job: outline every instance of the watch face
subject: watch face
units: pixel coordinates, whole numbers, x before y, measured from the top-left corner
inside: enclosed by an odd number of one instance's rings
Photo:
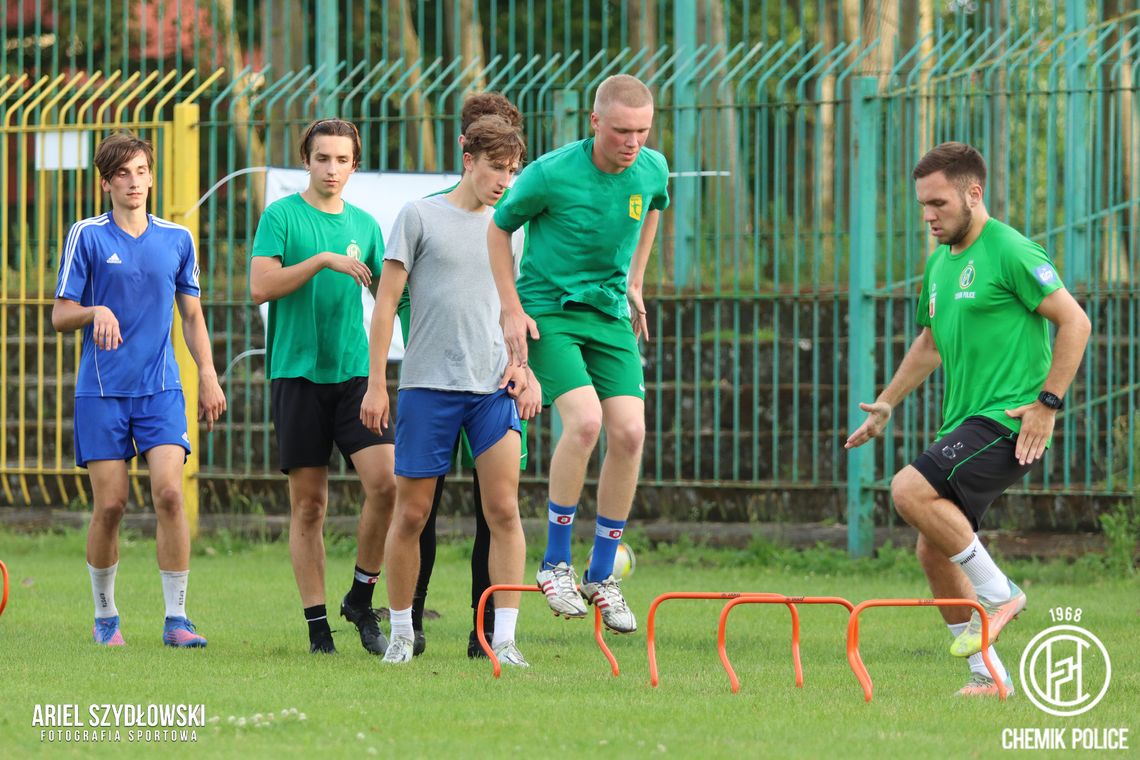
[[[1039,394],[1038,400],[1044,405],[1055,410],[1059,410],[1063,405],[1061,398],[1047,391],[1044,391]]]

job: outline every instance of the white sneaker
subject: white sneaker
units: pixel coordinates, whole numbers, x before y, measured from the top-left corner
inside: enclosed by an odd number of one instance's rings
[[[587,612],[586,608],[579,596],[577,589],[576,575],[572,566],[563,561],[548,570],[540,568],[536,576],[536,582],[547,598],[549,607],[556,615],[565,617],[569,619],[586,617]]]
[[[631,633],[637,630],[635,618],[628,606],[621,592],[618,581],[611,575],[601,582],[595,583],[584,579],[580,587],[580,595],[588,602],[594,605],[601,611],[603,623],[611,630],[618,633]]]
[[[383,662],[391,664],[402,664],[410,662],[413,658],[414,642],[413,638],[406,637],[399,635],[393,635],[383,657]]]
[[[494,647],[494,653],[499,660],[500,664],[505,665],[522,668],[528,668],[529,664],[518,649],[513,640],[507,640]]]

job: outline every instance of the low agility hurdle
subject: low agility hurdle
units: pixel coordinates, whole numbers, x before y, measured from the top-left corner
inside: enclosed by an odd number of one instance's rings
[[[651,686],[656,687],[659,681],[656,657],[655,632],[656,612],[661,603],[669,600],[682,599],[719,600],[734,600],[740,598],[751,598],[786,605],[792,617],[793,643],[793,662],[796,673],[797,682],[803,682],[798,652],[798,614],[794,603],[787,597],[777,594],[729,592],[670,592],[657,596],[650,605],[647,620],[647,646],[650,680]]]
[[[930,606],[945,607],[953,606],[970,607],[977,611],[981,620],[983,642],[989,642],[989,623],[988,616],[979,602],[973,600],[957,598],[937,598],[935,599],[873,599],[859,603],[850,613],[847,634],[847,655],[849,664],[861,684],[866,702],[872,701],[873,683],[859,653],[859,615],[866,609],[873,607],[926,607]],[[981,652],[985,664],[998,689],[1001,700],[1007,699],[1007,689],[1003,681],[999,678],[988,654],[989,644],[985,643]]]
[[[484,619],[486,604],[494,592],[498,590],[542,593],[542,589],[534,585],[508,584],[493,584],[483,592],[478,603],[476,626],[476,634],[481,647],[493,664],[493,678],[499,678],[501,674],[501,665],[490,644],[486,639],[484,631]],[[596,642],[609,663],[613,676],[617,677],[620,673],[619,667],[615,657],[604,641],[602,619],[600,610],[595,605],[594,610],[594,632]]]
[[[5,564],[0,560],[0,576],[2,576],[2,596],[0,596],[0,614],[2,614],[7,604],[9,595],[9,578],[8,571]]]
[[[801,604],[836,605],[844,607],[850,614],[854,608],[850,601],[840,597],[809,597],[801,596],[791,597],[774,594],[744,594],[727,602],[722,610],[718,626],[718,653],[729,680],[732,693],[739,693],[740,683],[728,658],[726,647],[727,622],[730,612],[736,607],[742,604],[786,604],[791,612],[792,622],[792,647],[795,676],[795,686],[801,689],[803,685],[803,676],[800,654],[799,617],[795,605]]]

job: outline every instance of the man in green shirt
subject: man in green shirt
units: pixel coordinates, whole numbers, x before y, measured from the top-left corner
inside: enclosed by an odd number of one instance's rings
[[[927,261],[917,315],[920,332],[888,385],[873,403],[859,403],[869,417],[845,442],[850,449],[882,434],[894,407],[942,364],[944,371],[943,423],[936,442],[892,479],[892,498],[900,515],[920,533],[916,552],[936,598],[977,598],[989,616],[989,642],[982,642],[979,615],[967,615],[964,608],[940,609],[954,639],[951,654],[970,658],[971,678],[959,695],[984,696],[999,693],[979,654],[1026,605],[1026,595],[1002,573],[978,539],[976,529],[990,504],[1041,459],[1050,441],[1056,414],[1079,366],[1091,329],[1086,313],[1063,286],[1046,251],[1010,227],[988,216],[983,198],[987,169],[980,152],[966,144],[951,142],[936,146],[917,163],[913,173],[925,220],[939,244]],[[988,653],[1008,688],[1010,679],[992,647]],[[1049,342],[1048,322],[1058,327],[1053,347]]]
[[[649,333],[641,286],[660,215],[668,204],[668,163],[660,153],[644,147],[654,114],[652,94],[642,82],[626,74],[607,78],[598,88],[591,117],[595,137],[566,145],[539,158],[520,174],[509,197],[500,203],[488,231],[489,254],[502,306],[502,326],[512,364],[531,367],[543,388],[544,404],[555,403],[565,427],[550,463],[547,552],[536,578],[554,612],[570,619],[587,615],[583,599],[598,607],[608,628],[625,634],[636,630],[636,622],[612,574],[614,557],[632,506],[645,434],[644,378],[637,338]],[[595,537],[591,562],[578,590],[570,550],[573,522],[589,459],[603,427],[607,434],[607,449],[598,485]],[[516,289],[509,234],[529,222],[528,241]]]
[[[255,237],[250,268],[250,292],[255,303],[269,302],[266,358],[281,471],[288,474],[291,508],[290,553],[309,631],[311,652],[335,653],[325,605],[325,556],[322,531],[327,505],[328,465],[334,442],[359,475],[365,494],[358,531],[357,563],[352,587],[342,602],[340,613],[357,627],[363,647],[372,654],[384,654],[387,646],[370,601],[383,561],[384,544],[395,500],[394,427],[374,434],[358,418],[369,372],[368,342],[363,320],[362,287],[375,288],[382,267],[383,243],[379,226],[370,215],[342,200],[345,184],[359,164],[361,146],[358,131],[350,121],[327,119],[311,123],[302,138],[300,154],[310,177],[307,190],[271,203],[261,217]]]

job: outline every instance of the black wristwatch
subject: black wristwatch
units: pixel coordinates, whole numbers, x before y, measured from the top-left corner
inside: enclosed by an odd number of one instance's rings
[[[1056,411],[1063,409],[1064,403],[1062,398],[1048,391],[1042,391],[1037,398],[1039,402],[1047,407]]]

